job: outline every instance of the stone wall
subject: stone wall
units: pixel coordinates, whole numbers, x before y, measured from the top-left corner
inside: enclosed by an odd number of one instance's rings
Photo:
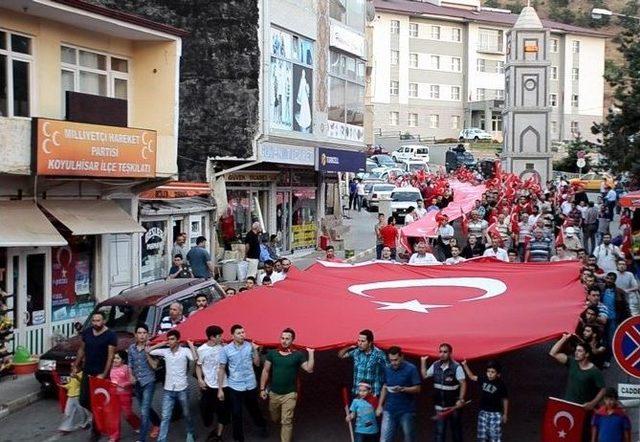
[[[142,16],[158,22],[178,27],[191,33],[183,41],[180,78],[180,107],[178,161],[180,180],[204,180],[207,156],[226,156],[247,157],[251,155],[252,143],[258,129],[260,51],[258,37],[258,0],[89,0],[94,3]]]

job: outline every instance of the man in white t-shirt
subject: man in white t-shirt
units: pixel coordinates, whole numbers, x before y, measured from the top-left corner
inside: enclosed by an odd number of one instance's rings
[[[189,349],[180,346],[180,333],[173,328],[166,333],[167,340],[148,348],[147,352],[152,356],[164,358],[166,370],[162,403],[162,415],[158,442],[166,442],[174,406],[179,402],[186,423],[187,431],[186,442],[195,442],[195,428],[190,412],[187,375],[189,362],[198,360],[196,350],[191,341],[187,341]]]
[[[446,259],[445,262],[446,265],[451,265],[458,264],[462,262],[466,261],[466,259],[460,256],[460,249],[458,246],[454,245],[450,248],[452,257]]]
[[[409,260],[409,264],[430,265],[440,265],[441,263],[437,260],[433,254],[427,252],[427,246],[425,242],[422,241],[417,244],[416,249],[416,253],[412,254]]]
[[[425,216],[427,212],[426,207],[425,209],[423,200],[419,199],[417,200],[416,201],[416,206],[417,204],[416,211],[417,219],[419,219]]]
[[[619,259],[616,264],[617,268],[616,272],[617,277],[615,282],[617,287],[625,292],[631,314],[632,316],[640,315],[640,294],[639,285],[635,275],[627,270],[627,265],[625,259]]]
[[[356,196],[357,200],[358,212],[360,212],[362,208],[365,194],[365,186],[362,181],[360,179],[356,185]]]
[[[625,258],[624,254],[620,251],[619,247],[611,243],[611,235],[607,233],[602,236],[602,243],[595,247],[593,254],[596,258],[598,267],[602,269],[605,273],[614,272],[617,270],[616,265],[617,260],[621,258]]]
[[[486,257],[494,257],[504,262],[509,262],[508,254],[506,250],[499,247],[497,241],[493,241],[491,246],[484,251],[483,256]]]
[[[214,413],[217,417],[217,425],[210,433],[207,440],[222,440],[224,426],[230,422],[230,411],[228,401],[220,401],[217,396],[219,386],[217,377],[220,361],[220,354],[223,349],[222,336],[224,331],[219,326],[211,325],[206,330],[207,342],[198,348],[198,361],[196,367],[196,372],[198,383],[202,393],[200,401],[200,409],[203,422],[206,427],[210,427],[213,423]],[[226,379],[223,385],[223,389],[228,387]]]

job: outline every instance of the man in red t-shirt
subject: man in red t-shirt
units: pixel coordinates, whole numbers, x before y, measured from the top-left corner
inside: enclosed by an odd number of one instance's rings
[[[395,225],[395,218],[392,216],[388,218],[388,222],[386,226],[380,228],[379,232],[383,242],[383,246],[389,247],[391,250],[391,258],[396,260],[396,245],[399,234],[399,231]]]

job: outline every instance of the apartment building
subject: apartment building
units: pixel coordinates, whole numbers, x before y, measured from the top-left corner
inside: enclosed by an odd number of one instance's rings
[[[502,139],[502,109],[504,102],[504,65],[507,51],[505,33],[517,20],[518,14],[507,11],[481,8],[479,3],[467,0],[443,3],[414,0],[375,0],[376,15],[373,26],[371,73],[374,134],[410,133],[439,139],[456,138],[463,127],[479,127],[492,133],[496,139]],[[578,135],[591,139],[590,125],[603,119],[604,65],[604,48],[606,35],[589,29],[543,20],[545,26],[551,29],[550,48],[551,64],[549,104],[552,108],[550,126],[552,140],[569,140]]]
[[[71,336],[74,322],[84,320],[98,302],[140,281],[141,234],[149,230],[138,223],[138,194],[177,175],[178,104],[180,56],[184,31],[136,16],[115,11],[81,1],[7,0],[0,3],[0,165],[0,290],[10,294],[8,305],[15,329],[13,344],[26,346],[32,354],[40,354],[50,346],[54,335]],[[152,233],[162,237],[162,229],[154,229]]]

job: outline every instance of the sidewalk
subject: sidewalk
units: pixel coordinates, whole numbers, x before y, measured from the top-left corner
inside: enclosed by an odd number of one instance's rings
[[[15,380],[12,376],[8,376],[0,380],[0,420],[4,418],[10,414],[20,410],[38,400],[42,397],[42,394],[39,382],[35,378],[33,374],[16,376]]]

